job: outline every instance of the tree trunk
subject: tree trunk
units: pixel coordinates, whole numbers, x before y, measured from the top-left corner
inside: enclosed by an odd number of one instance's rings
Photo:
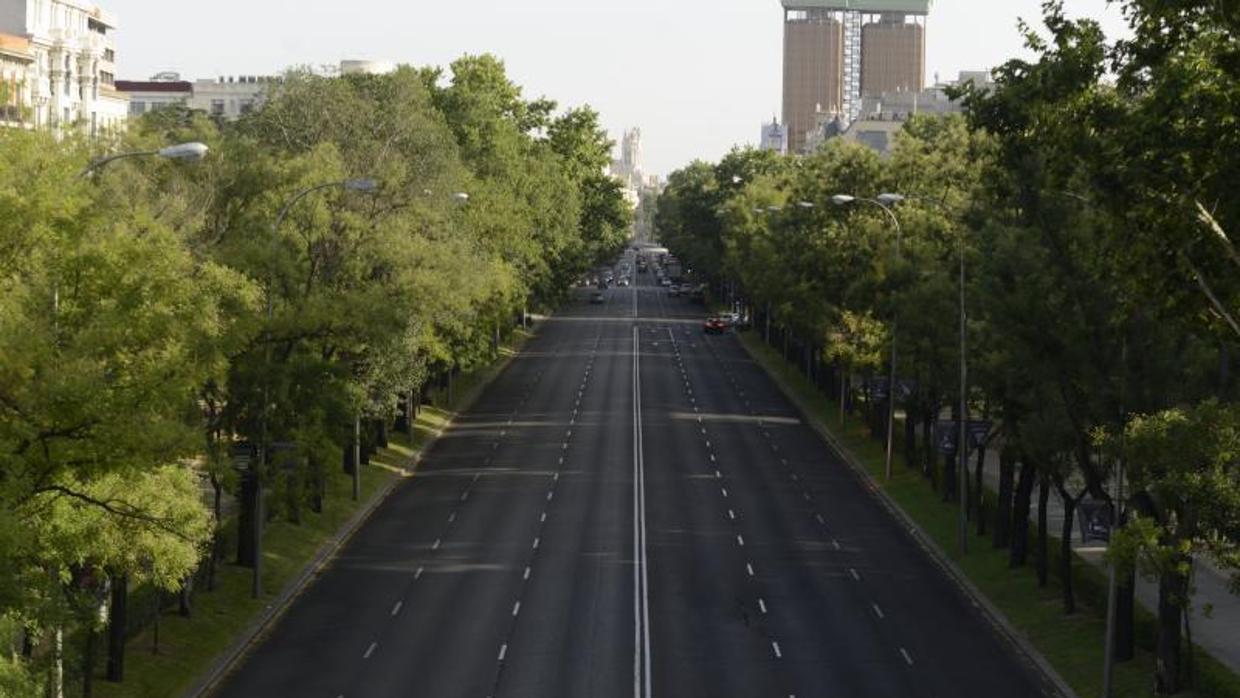
[[[913,402],[911,398],[906,403],[905,417],[904,422],[904,452],[905,464],[907,468],[916,468],[917,460],[916,419],[912,408]]]
[[[244,567],[253,567],[256,559],[255,528],[258,523],[258,515],[256,511],[257,495],[257,473],[253,471],[256,466],[252,465],[251,469],[242,474],[239,501],[240,505],[238,523],[237,565]]]
[[[1159,591],[1156,648],[1156,692],[1160,694],[1176,694],[1182,689],[1181,644],[1182,640],[1181,636],[1183,605],[1187,595],[1187,576],[1172,568],[1161,575],[1159,581]],[[1171,561],[1173,568],[1185,561],[1181,558]]]
[[[996,506],[993,536],[993,547],[998,550],[1008,547],[1011,541],[1012,509],[1015,457],[1014,449],[1005,445],[1001,450],[999,456],[1000,465],[998,495]]]
[[[178,613],[181,618],[192,618],[192,594],[193,590],[194,574],[190,573],[183,581],[181,588],[178,594]]]
[[[389,443],[388,424],[386,419],[377,419],[375,424],[376,430],[376,444],[378,448],[386,448],[390,445]]]
[[[984,444],[979,446],[977,453],[973,491],[971,496],[976,514],[977,536],[985,536],[987,518],[985,514],[985,508],[986,504],[985,497],[984,477],[985,461],[987,453],[987,448]]]
[[[1061,498],[1064,517],[1062,525],[1060,547],[1060,575],[1063,591],[1064,615],[1071,615],[1075,613],[1075,602],[1072,575],[1073,560],[1072,541],[1073,518],[1079,499],[1074,499],[1061,487]]]
[[[968,445],[958,443],[956,453],[944,459],[944,472],[942,496],[942,502],[952,502],[956,500],[958,495],[958,486],[957,477],[963,477],[967,479],[967,472],[960,473],[961,449]],[[953,404],[951,408],[952,419],[957,422],[961,419],[959,404]],[[960,502],[961,506],[967,510],[967,502]]]
[[[212,540],[207,562],[207,591],[214,591],[217,584],[217,568],[218,562],[222,555],[222,547],[223,543],[220,531],[222,520],[222,487],[218,478],[212,474],[211,481],[213,489],[213,512],[214,516]]]
[[[93,685],[95,657],[95,648],[98,634],[92,624],[84,629],[84,644],[82,660],[82,698],[91,698],[93,694]]]
[[[54,652],[53,665],[51,671],[51,694],[52,698],[64,698],[64,633],[63,626],[57,626],[55,633],[53,654]]]
[[[107,681],[117,683],[123,681],[124,673],[124,655],[126,640],[126,628],[128,617],[128,578],[122,575],[113,577],[111,588],[111,609],[109,614],[108,639]]]
[[[1114,657],[1116,661],[1121,662],[1131,661],[1135,656],[1135,570],[1130,569],[1121,573],[1117,597],[1116,632],[1114,648]]]
[[[841,366],[838,371],[839,395],[839,423],[842,428],[845,423],[847,405],[846,400],[849,385],[849,377],[847,371]]]
[[[923,473],[931,482],[933,487],[937,487],[937,459],[938,455],[934,440],[934,425],[935,421],[932,408],[930,410],[926,404],[922,407],[927,407],[922,414],[922,427]]]
[[[1050,489],[1050,483],[1044,475],[1040,480],[1039,487],[1037,530],[1038,535],[1035,561],[1039,588],[1045,588],[1048,584],[1048,557],[1049,553],[1048,508]]]
[[[352,476],[357,465],[357,460],[355,452],[355,440],[353,433],[352,425],[350,425],[348,437],[346,437],[345,444],[342,455],[343,473]]]

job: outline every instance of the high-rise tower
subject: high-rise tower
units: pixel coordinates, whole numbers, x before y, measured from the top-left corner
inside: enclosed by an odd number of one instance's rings
[[[789,130],[789,150],[796,153],[804,148],[807,133],[825,119],[851,123],[860,114],[862,95],[904,90],[920,90],[924,85],[925,57],[925,22],[932,0],[781,0],[784,11],[784,69],[783,120]]]

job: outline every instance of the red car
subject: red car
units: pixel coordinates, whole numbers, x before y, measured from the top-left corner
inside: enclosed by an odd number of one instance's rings
[[[704,324],[704,332],[707,334],[722,334],[726,333],[729,327],[729,322],[723,318],[714,317],[706,320]]]

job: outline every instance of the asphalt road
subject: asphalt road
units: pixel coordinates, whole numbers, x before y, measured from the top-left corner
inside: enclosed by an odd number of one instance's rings
[[[1054,693],[1004,641],[800,416],[732,336],[703,336],[700,306],[668,296],[640,274],[638,288],[611,288],[604,305],[574,304],[555,316],[429,454],[416,477],[400,485],[215,693],[220,696],[372,697],[377,696],[718,698],[1042,696]]]

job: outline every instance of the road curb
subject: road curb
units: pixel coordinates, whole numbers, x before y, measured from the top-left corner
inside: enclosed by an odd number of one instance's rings
[[[887,494],[847,447],[841,443],[830,429],[817,415],[811,406],[777,374],[769,370],[744,340],[737,339],[746,353],[764,372],[801,413],[806,423],[823,438],[876,497],[882,505],[965,594],[982,613],[1000,635],[1006,639],[1030,662],[1062,698],[1079,698],[1079,696],[1037,649],[1008,620],[1005,614],[988,599],[935,541]]]
[[[229,675],[251,647],[261,638],[264,632],[279,620],[295,600],[323,570],[400,484],[414,475],[423,459],[442,435],[454,425],[457,416],[469,410],[490,383],[500,376],[520,353],[519,350],[497,362],[497,369],[488,379],[472,387],[446,425],[431,436],[413,456],[408,464],[401,468],[403,472],[373,494],[363,507],[347,521],[331,540],[324,542],[315,555],[238,638],[233,644],[218,657],[207,672],[189,689],[183,694],[183,698],[206,698]],[[526,330],[536,335],[537,325],[532,323]]]

